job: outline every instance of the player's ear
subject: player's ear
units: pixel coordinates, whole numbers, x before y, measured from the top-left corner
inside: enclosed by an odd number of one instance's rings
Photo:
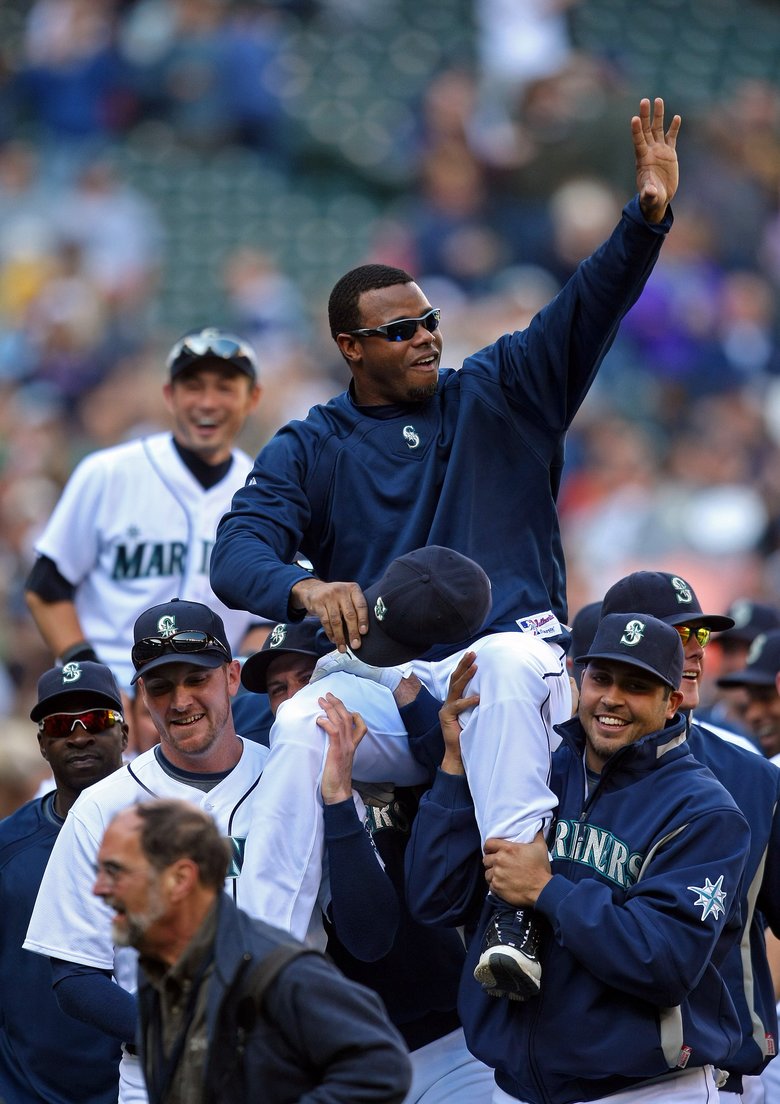
[[[355,335],[345,333],[337,334],[336,341],[340,351],[351,367],[351,365],[362,360],[362,344],[359,337]]]
[[[250,412],[256,408],[262,396],[263,390],[262,386],[258,381],[253,384],[250,383],[249,390],[248,408]]]
[[[38,739],[39,749],[42,756],[44,760],[49,761],[49,757],[46,749],[43,743],[40,732],[37,737]]]

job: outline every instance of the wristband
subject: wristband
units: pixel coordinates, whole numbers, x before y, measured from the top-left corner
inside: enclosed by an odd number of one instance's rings
[[[99,662],[98,656],[88,641],[82,640],[72,645],[64,651],[60,657],[63,665],[75,661],[86,661]]]

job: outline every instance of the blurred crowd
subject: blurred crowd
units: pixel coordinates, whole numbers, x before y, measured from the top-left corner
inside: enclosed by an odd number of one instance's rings
[[[167,424],[160,396],[164,353],[176,336],[159,298],[166,271],[184,263],[152,194],[122,175],[122,145],[138,138],[194,151],[202,159],[234,146],[296,188],[321,166],[335,164],[351,189],[371,195],[378,213],[345,268],[374,259],[415,272],[441,311],[449,364],[528,320],[611,229],[634,186],[628,122],[641,96],[665,93],[646,84],[614,50],[583,51],[576,38],[578,0],[449,0],[449,14],[467,29],[456,52],[430,50],[431,29],[408,0],[104,0],[36,0],[4,5],[0,66],[0,715],[25,714],[38,676],[51,662],[21,600],[33,542],[76,461],[89,451]],[[724,610],[737,596],[780,602],[780,85],[749,76],[720,93],[717,102],[667,103],[684,116],[685,139],[674,227],[646,292],[624,325],[569,439],[561,506],[572,614],[625,573],[643,567],[674,571],[693,581],[703,606]],[[340,389],[346,380],[323,318],[330,283],[316,290],[283,250],[251,235],[225,255],[213,277],[220,290],[218,316],[188,321],[232,327],[257,347],[266,392],[240,443],[253,454],[280,424]],[[369,133],[382,134],[385,161],[345,153],[321,119],[307,128],[290,90],[307,70],[306,41],[390,44],[394,31],[407,33],[397,50],[399,84],[410,89],[402,124],[382,123],[385,87],[368,77],[356,87],[354,109]],[[349,74],[340,69],[334,92],[350,96]]]

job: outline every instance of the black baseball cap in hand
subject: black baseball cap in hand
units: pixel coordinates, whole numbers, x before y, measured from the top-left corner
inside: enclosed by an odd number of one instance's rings
[[[747,687],[769,687],[775,685],[776,676],[780,670],[780,628],[760,634],[752,641],[743,670],[734,671],[717,679],[717,685],[722,688]]]
[[[355,654],[362,661],[373,666],[385,667],[398,666],[421,656],[433,646],[471,642],[484,625],[492,605],[490,581],[483,569],[474,561],[457,551],[432,544],[394,559],[378,582],[365,590],[369,616],[369,630]]]
[[[606,592],[602,602],[602,615],[618,612],[622,613],[640,610],[671,625],[705,626],[714,632],[731,628],[734,623],[733,618],[719,614],[705,614],[691,585],[680,576],[660,571],[637,571],[619,580]]]
[[[319,620],[308,618],[296,623],[280,623],[274,626],[259,651],[248,657],[243,665],[241,673],[241,683],[247,690],[257,693],[267,693],[267,674],[270,664],[281,655],[298,654],[311,656],[317,659],[333,650],[333,644],[328,640]]]
[[[221,617],[204,604],[176,599],[151,607],[139,616],[134,625],[134,642],[131,657],[135,670],[131,683],[164,664],[181,663],[208,668],[215,668],[232,660],[232,654]]]
[[[601,618],[591,645],[586,654],[574,657],[576,662],[586,664],[593,660],[615,660],[640,669],[652,674],[676,691],[679,687],[683,673],[684,652],[680,636],[674,627],[655,617],[640,613],[629,612],[609,614]]]
[[[88,697],[93,708],[103,707],[116,710],[121,713],[123,709],[121,694],[113,674],[107,666],[96,661],[70,661],[61,667],[55,667],[43,673],[39,679],[37,689],[38,699],[30,714],[30,719],[36,722],[54,713],[70,711],[73,696]]]

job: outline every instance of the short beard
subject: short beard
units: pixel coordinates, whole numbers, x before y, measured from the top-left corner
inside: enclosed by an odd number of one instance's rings
[[[438,387],[437,381],[423,387],[418,387],[410,389],[407,397],[409,402],[423,402],[435,395]]]
[[[150,892],[150,899],[145,912],[133,914],[124,913],[125,923],[123,927],[112,922],[112,937],[115,945],[122,947],[127,946],[142,950],[147,932],[152,925],[162,918],[165,913],[165,904],[159,890],[155,887]]]

